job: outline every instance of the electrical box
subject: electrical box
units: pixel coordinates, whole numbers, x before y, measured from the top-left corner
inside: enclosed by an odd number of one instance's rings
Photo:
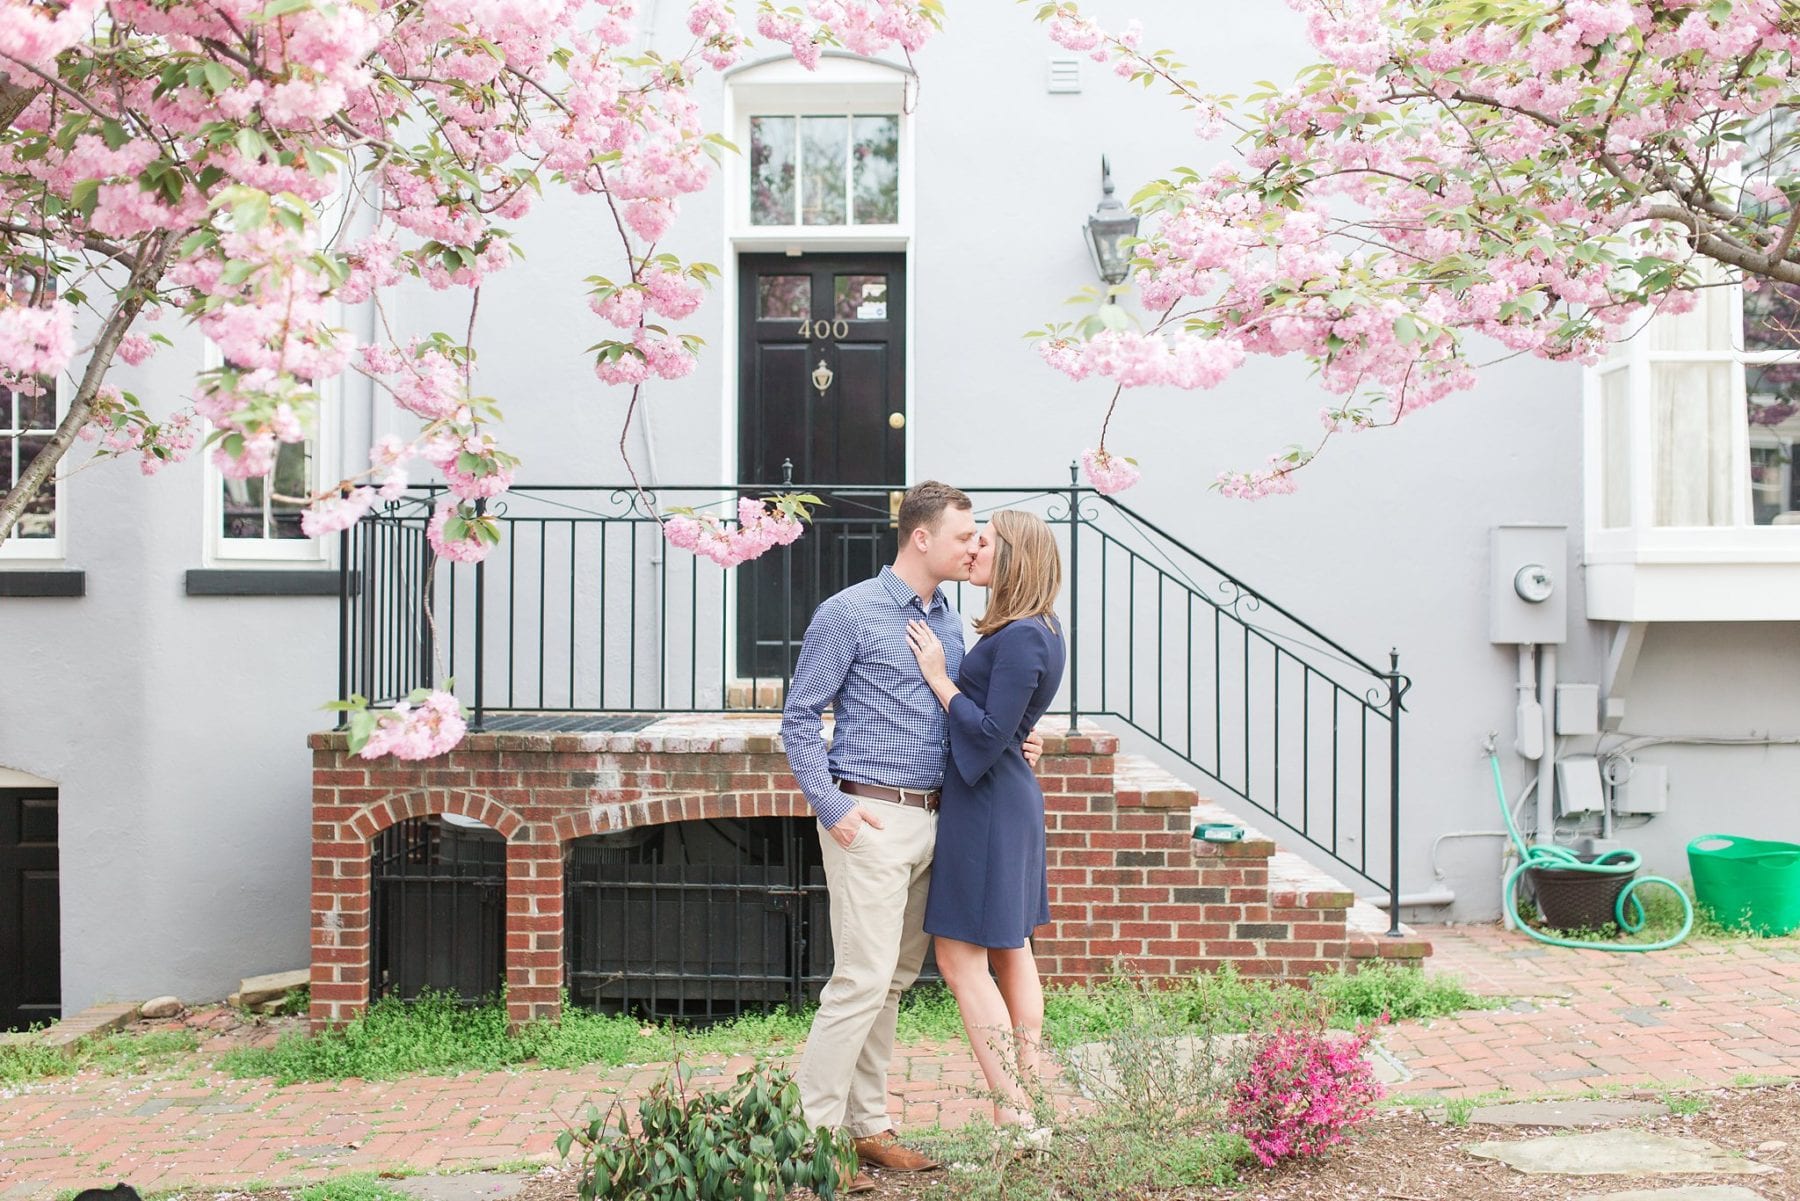
[[[1599,733],[1599,687],[1592,684],[1558,684],[1555,689],[1555,730],[1558,735],[1595,735]]]
[[[1613,807],[1615,812],[1637,814],[1661,814],[1667,811],[1668,769],[1665,765],[1650,765],[1638,762],[1633,764],[1629,777],[1615,789]]]
[[[1562,816],[1596,813],[1603,809],[1604,801],[1600,771],[1597,759],[1593,756],[1566,756],[1556,762],[1557,813]]]
[[[1565,525],[1504,525],[1490,529],[1490,641],[1501,644],[1562,644],[1567,638],[1568,551]]]

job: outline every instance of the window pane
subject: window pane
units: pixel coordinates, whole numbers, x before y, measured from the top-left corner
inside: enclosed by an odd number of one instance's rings
[[[795,119],[791,117],[751,117],[751,222],[758,225],[789,225],[795,223],[794,160]]]
[[[283,443],[278,451],[273,480],[273,494],[270,499],[271,519],[270,537],[281,539],[297,539],[305,537],[300,527],[300,517],[305,508],[304,498],[313,491],[311,442]],[[278,499],[283,496],[301,499],[291,501]]]
[[[851,320],[884,320],[888,319],[887,304],[887,277],[883,275],[840,275],[835,277],[835,299],[834,314],[836,319]]]
[[[1629,370],[1621,368],[1604,374],[1602,378],[1602,525],[1611,528],[1628,527],[1631,523],[1630,500],[1631,478],[1630,472],[1631,452],[1629,414]]]
[[[1646,333],[1651,351],[1709,351],[1729,353],[1733,345],[1731,324],[1736,290],[1725,286],[1705,286],[1694,290],[1694,307],[1681,315],[1662,311],[1648,323]],[[1709,261],[1696,264],[1696,269],[1703,283],[1711,285],[1724,283],[1724,270]]]
[[[1783,351],[1800,350],[1800,286],[1765,282],[1758,291],[1744,293],[1744,323],[1745,349],[1750,352]]]
[[[16,394],[17,416],[21,424],[18,428],[45,431],[53,430],[55,426],[55,397],[53,384],[46,378],[38,395]]]
[[[239,479],[223,478],[222,485],[223,536],[228,539],[259,539],[264,537],[264,480],[260,478]]]
[[[758,279],[758,308],[757,315],[759,319],[783,319],[799,320],[811,318],[810,275],[766,275]]]
[[[29,499],[15,528],[16,535],[22,539],[47,539],[55,537],[55,483],[50,482],[43,486]],[[49,437],[24,437],[17,440],[16,472],[8,484],[16,482],[17,477],[50,442]]]
[[[860,116],[854,118],[855,142],[853,150],[855,222],[859,224],[889,224],[898,222],[898,118],[894,116]]]
[[[1794,493],[1793,448],[1800,435],[1800,363],[1746,367],[1746,394],[1750,435],[1750,489],[1755,524],[1786,524],[1800,520],[1800,506]]]
[[[846,223],[845,169],[848,145],[848,117],[803,117],[801,121],[801,160],[802,192],[801,225],[841,225]]]
[[[1652,369],[1652,430],[1656,526],[1715,526],[1732,524],[1733,432],[1731,397],[1732,365],[1728,363],[1658,363]]]

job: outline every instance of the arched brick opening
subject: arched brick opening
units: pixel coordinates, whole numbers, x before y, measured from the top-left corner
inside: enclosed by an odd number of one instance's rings
[[[599,804],[558,816],[553,824],[563,850],[565,987],[570,1005],[608,1013],[628,1013],[656,1020],[715,1020],[783,1004],[796,1007],[816,997],[830,970],[829,909],[818,839],[808,806],[798,794],[729,793],[664,796],[615,805]]]
[[[362,1011],[370,1001],[373,906],[371,892],[371,855],[379,833],[409,818],[455,815],[483,823],[506,839],[507,891],[506,941],[510,949],[515,935],[514,881],[520,874],[515,864],[536,865],[537,857],[528,850],[529,826],[516,810],[482,790],[419,787],[386,793],[356,805],[321,805],[315,794],[313,838],[311,928],[311,1019],[315,1025],[341,1024]],[[514,983],[509,965],[508,983]]]
[[[558,844],[589,835],[681,821],[757,817],[811,817],[811,810],[799,793],[728,793],[714,794],[691,793],[650,797],[628,802],[608,802],[597,799],[584,808],[558,814],[551,823]]]

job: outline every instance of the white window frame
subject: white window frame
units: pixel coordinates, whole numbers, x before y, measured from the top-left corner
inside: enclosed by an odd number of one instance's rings
[[[67,459],[66,455],[46,485],[52,490],[55,533],[51,539],[26,539],[17,536],[16,531],[0,544],[0,568],[11,566],[40,567],[59,564],[66,560],[68,540],[68,508],[61,480]],[[61,372],[54,376],[53,422],[59,425],[67,411],[69,386]],[[9,434],[1,445],[10,453],[12,446]]]
[[[1590,619],[1620,621],[1800,620],[1800,525],[1757,525],[1754,521],[1749,470],[1751,437],[1746,390],[1746,366],[1800,361],[1800,351],[1744,351],[1743,288],[1733,283],[1730,288],[1730,347],[1688,351],[1654,350],[1648,327],[1635,333],[1611,360],[1584,371],[1584,500],[1587,615]],[[1712,526],[1661,526],[1654,524],[1657,497],[1652,432],[1655,372],[1659,366],[1685,363],[1728,364],[1733,445],[1730,522]],[[1628,522],[1622,526],[1604,526],[1607,435],[1604,418],[1604,377],[1613,372],[1626,373],[1629,453]]]
[[[206,566],[241,566],[250,564],[271,569],[316,567],[331,563],[336,538],[226,538],[223,528],[223,473],[213,461],[211,445],[204,450],[204,510],[206,526],[203,560]],[[340,379],[329,379],[319,383],[315,425],[307,439],[313,446],[314,489],[341,475],[338,464]],[[224,361],[218,347],[209,340],[205,344],[205,365],[208,370],[221,366]],[[206,421],[202,435],[209,438],[216,428]]]
[[[825,52],[815,70],[809,72],[786,53],[734,68],[725,77],[725,126],[742,153],[725,156],[721,172],[727,214],[720,248],[722,276],[715,292],[723,302],[719,402],[721,479],[737,479],[739,446],[738,409],[738,257],[745,253],[897,253],[905,255],[909,298],[905,314],[905,412],[914,414],[916,323],[917,304],[911,252],[915,233],[915,123],[907,110],[908,91],[916,77],[905,65],[838,52]],[[749,118],[766,115],[895,115],[899,117],[897,223],[881,225],[753,225],[750,219]],[[734,615],[726,625],[727,692],[736,681],[737,622]],[[727,572],[725,597],[726,613],[737,614],[739,572]],[[910,417],[904,429],[906,464],[914,462],[918,422]]]
[[[796,247],[813,250],[902,250],[910,240],[914,210],[912,120],[904,109],[909,76],[904,69],[884,62],[828,53],[811,74],[787,56],[737,69],[728,75],[728,116],[733,140],[743,153],[725,157],[721,182],[727,190],[728,241],[736,252],[787,250]],[[897,221],[883,224],[854,224],[854,172],[846,163],[846,223],[834,225],[758,225],[751,222],[750,185],[750,118],[768,116],[785,117],[828,116],[895,116],[899,123],[897,162]],[[802,185],[796,161],[796,204]]]
[[[753,145],[753,121],[759,119],[788,119],[794,121],[795,177],[794,201],[797,216],[805,198],[803,122],[810,117],[840,118],[846,122],[846,146],[843,166],[844,223],[752,223],[750,188],[745,187],[739,199],[744,207],[744,223],[751,229],[793,234],[806,231],[858,231],[891,232],[901,223],[900,190],[905,171],[899,155],[899,140],[896,136],[896,219],[892,222],[863,223],[855,221],[855,122],[861,118],[891,117],[898,127],[905,119],[897,101],[871,100],[863,104],[831,105],[816,97],[795,98],[781,109],[762,108],[742,114],[741,144],[749,154]],[[743,181],[747,185],[753,177],[747,164]]]
[[[204,452],[204,532],[202,558],[205,566],[240,567],[252,564],[267,569],[296,569],[313,568],[334,563],[338,538],[225,538],[223,528],[223,474],[213,462],[210,445]],[[316,385],[318,398],[314,426],[307,441],[313,443],[314,490],[342,476],[343,449],[341,428],[343,399],[342,374]],[[316,208],[316,232],[325,240],[328,220],[350,194],[350,183],[341,173],[334,190]],[[203,366],[209,370],[223,365],[223,357],[217,345],[206,339]],[[346,316],[341,302],[328,305],[327,317],[335,327],[343,328]],[[205,421],[202,434],[208,438],[217,428]]]

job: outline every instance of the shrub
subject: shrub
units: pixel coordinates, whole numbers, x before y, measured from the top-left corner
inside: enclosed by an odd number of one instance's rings
[[[786,1071],[759,1064],[743,1072],[731,1088],[690,1094],[685,1090],[689,1071],[679,1064],[638,1103],[635,1124],[616,1102],[604,1113],[590,1105],[582,1127],[568,1129],[558,1138],[557,1147],[566,1159],[577,1144],[581,1148],[580,1201],[691,1201],[695,1196],[713,1201],[775,1201],[797,1186],[810,1188],[826,1201],[832,1201],[841,1180],[855,1170],[855,1148],[849,1137],[824,1128],[810,1129],[802,1113],[798,1089]]]
[[[1226,1114],[1233,1130],[1242,1135],[1259,1161],[1268,1167],[1284,1159],[1317,1156],[1344,1140],[1347,1132],[1370,1117],[1382,1091],[1363,1055],[1370,1039],[1366,1030],[1349,1037],[1329,1037],[1321,1027],[1291,1027],[1262,1037],[1253,1050],[1248,1071],[1235,1084]]]

